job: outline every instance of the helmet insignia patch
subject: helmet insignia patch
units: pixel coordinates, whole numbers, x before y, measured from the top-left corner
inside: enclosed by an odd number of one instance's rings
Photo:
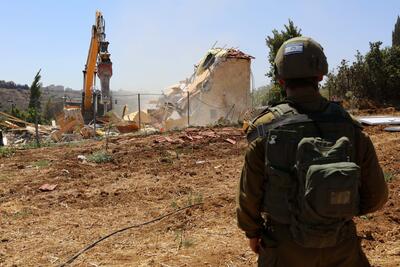
[[[304,45],[303,43],[291,43],[286,45],[284,51],[284,55],[289,55],[294,54],[303,53]]]

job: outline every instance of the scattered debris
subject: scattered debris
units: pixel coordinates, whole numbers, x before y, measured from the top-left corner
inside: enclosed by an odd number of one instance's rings
[[[79,155],[77,156],[78,160],[79,160],[83,162],[86,162],[87,160],[86,156],[82,155]]]
[[[394,126],[392,127],[388,127],[384,128],[385,131],[392,132],[400,132],[400,126]]]
[[[369,125],[395,125],[400,124],[400,117],[398,116],[387,116],[383,115],[381,116],[362,116],[358,118],[359,121],[364,124]]]
[[[228,138],[224,140],[234,145],[236,144],[236,141],[232,139]]]
[[[66,175],[70,174],[70,172],[66,169],[62,169],[61,172]]]
[[[49,191],[53,191],[57,186],[57,184],[48,184],[46,183],[39,187],[39,190],[43,192]]]
[[[139,129],[138,125],[134,122],[130,123],[123,124],[117,125],[116,126],[116,127],[120,133],[126,133],[135,132],[139,130]]]
[[[206,163],[206,161],[204,160],[197,160],[199,161],[195,161],[197,162],[195,163],[199,165],[200,163],[200,165]]]

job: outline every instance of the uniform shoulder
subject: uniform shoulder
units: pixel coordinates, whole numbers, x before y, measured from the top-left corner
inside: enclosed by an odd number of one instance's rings
[[[363,126],[360,122],[354,115],[350,114],[349,114],[351,119],[352,119],[353,124],[359,128],[361,130],[363,130]]]
[[[249,133],[256,129],[259,125],[267,124],[271,122],[275,119],[275,117],[271,111],[267,110],[263,112],[254,119],[253,120],[249,125],[248,130],[247,128],[247,133]]]
[[[350,120],[351,120],[354,125],[358,128],[362,130],[363,128],[362,124],[361,124],[355,116],[351,114],[339,103],[332,101],[330,101],[330,107],[333,107],[334,109],[339,111],[342,115],[346,117]]]

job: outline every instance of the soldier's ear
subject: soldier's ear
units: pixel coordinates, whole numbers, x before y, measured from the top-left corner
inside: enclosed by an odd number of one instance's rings
[[[285,85],[285,81],[283,79],[279,79],[278,81],[281,86],[284,86]]]
[[[317,77],[319,82],[323,80],[323,75],[320,75]]]

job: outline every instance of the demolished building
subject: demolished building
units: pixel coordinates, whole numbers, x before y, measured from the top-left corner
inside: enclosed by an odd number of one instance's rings
[[[243,115],[251,106],[251,62],[252,56],[248,55],[237,49],[211,48],[195,67],[195,70],[192,76],[176,85],[169,87],[162,97],[160,97],[158,104],[158,110],[151,112],[153,116],[157,117],[165,125],[166,129],[186,127],[188,124],[196,126],[202,126],[216,123],[220,121],[234,123],[238,122],[242,119]]]

